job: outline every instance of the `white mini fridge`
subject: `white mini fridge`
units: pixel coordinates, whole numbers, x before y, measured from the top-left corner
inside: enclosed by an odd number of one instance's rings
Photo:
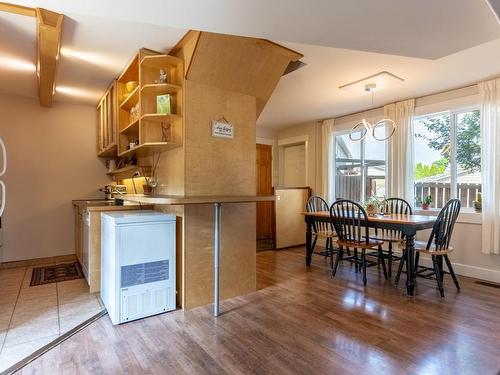
[[[175,216],[152,211],[124,211],[113,213],[101,213],[102,230],[101,235],[101,297],[113,324],[119,324],[176,309],[176,262],[175,258],[176,242],[176,220]]]

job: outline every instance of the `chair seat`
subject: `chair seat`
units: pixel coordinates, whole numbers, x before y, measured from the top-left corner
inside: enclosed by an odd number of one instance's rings
[[[336,237],[336,233],[334,231],[330,231],[326,230],[327,231],[319,231],[315,232],[315,235],[321,238],[332,238]]]
[[[400,235],[396,235],[396,234],[393,235],[389,233],[384,233],[380,234],[370,234],[369,237],[371,239],[387,242],[400,242],[404,240],[405,239],[402,239]]]
[[[415,246],[414,244],[415,251],[416,251],[427,254],[434,255],[443,255],[451,253],[453,251],[453,247],[449,247],[445,249],[439,250],[435,250],[431,245],[431,249],[427,249],[427,242],[423,241],[415,241]],[[406,248],[406,241],[402,241],[399,246],[402,250]]]
[[[351,248],[372,249],[377,248],[383,244],[383,241],[377,240],[376,240],[369,238],[367,242],[362,241],[364,242],[345,241],[337,240],[337,244],[340,246]]]

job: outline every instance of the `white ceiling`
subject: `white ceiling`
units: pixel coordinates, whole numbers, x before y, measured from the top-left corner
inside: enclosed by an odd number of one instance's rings
[[[22,5],[42,7],[64,13],[62,52],[56,80],[59,89],[55,101],[72,101],[94,105],[109,83],[122,69],[140,46],[166,52],[189,28],[272,39],[303,53],[307,66],[283,78],[259,120],[260,125],[275,128],[285,125],[357,111],[372,106],[364,94],[338,90],[339,85],[385,70],[405,78],[404,84],[376,93],[375,104],[443,90],[463,85],[500,73],[500,27],[485,0],[428,0],[412,1],[390,0],[322,0],[310,1],[288,0],[188,0],[178,1],[94,0],[78,1],[56,0],[11,0]],[[34,67],[36,50],[34,18],[0,13],[0,93],[36,96],[36,81]]]

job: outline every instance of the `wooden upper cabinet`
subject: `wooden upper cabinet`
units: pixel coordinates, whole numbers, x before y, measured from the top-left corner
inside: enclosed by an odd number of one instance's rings
[[[118,121],[117,110],[118,105],[117,94],[117,85],[116,80],[114,80],[100,101],[97,107],[97,155],[101,157],[113,157],[117,156],[117,125]]]

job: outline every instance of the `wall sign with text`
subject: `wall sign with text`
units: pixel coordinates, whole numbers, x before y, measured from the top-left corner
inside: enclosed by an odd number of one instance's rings
[[[212,137],[222,138],[233,139],[234,137],[234,129],[233,125],[226,121],[222,120],[215,120],[217,121],[212,121]]]

